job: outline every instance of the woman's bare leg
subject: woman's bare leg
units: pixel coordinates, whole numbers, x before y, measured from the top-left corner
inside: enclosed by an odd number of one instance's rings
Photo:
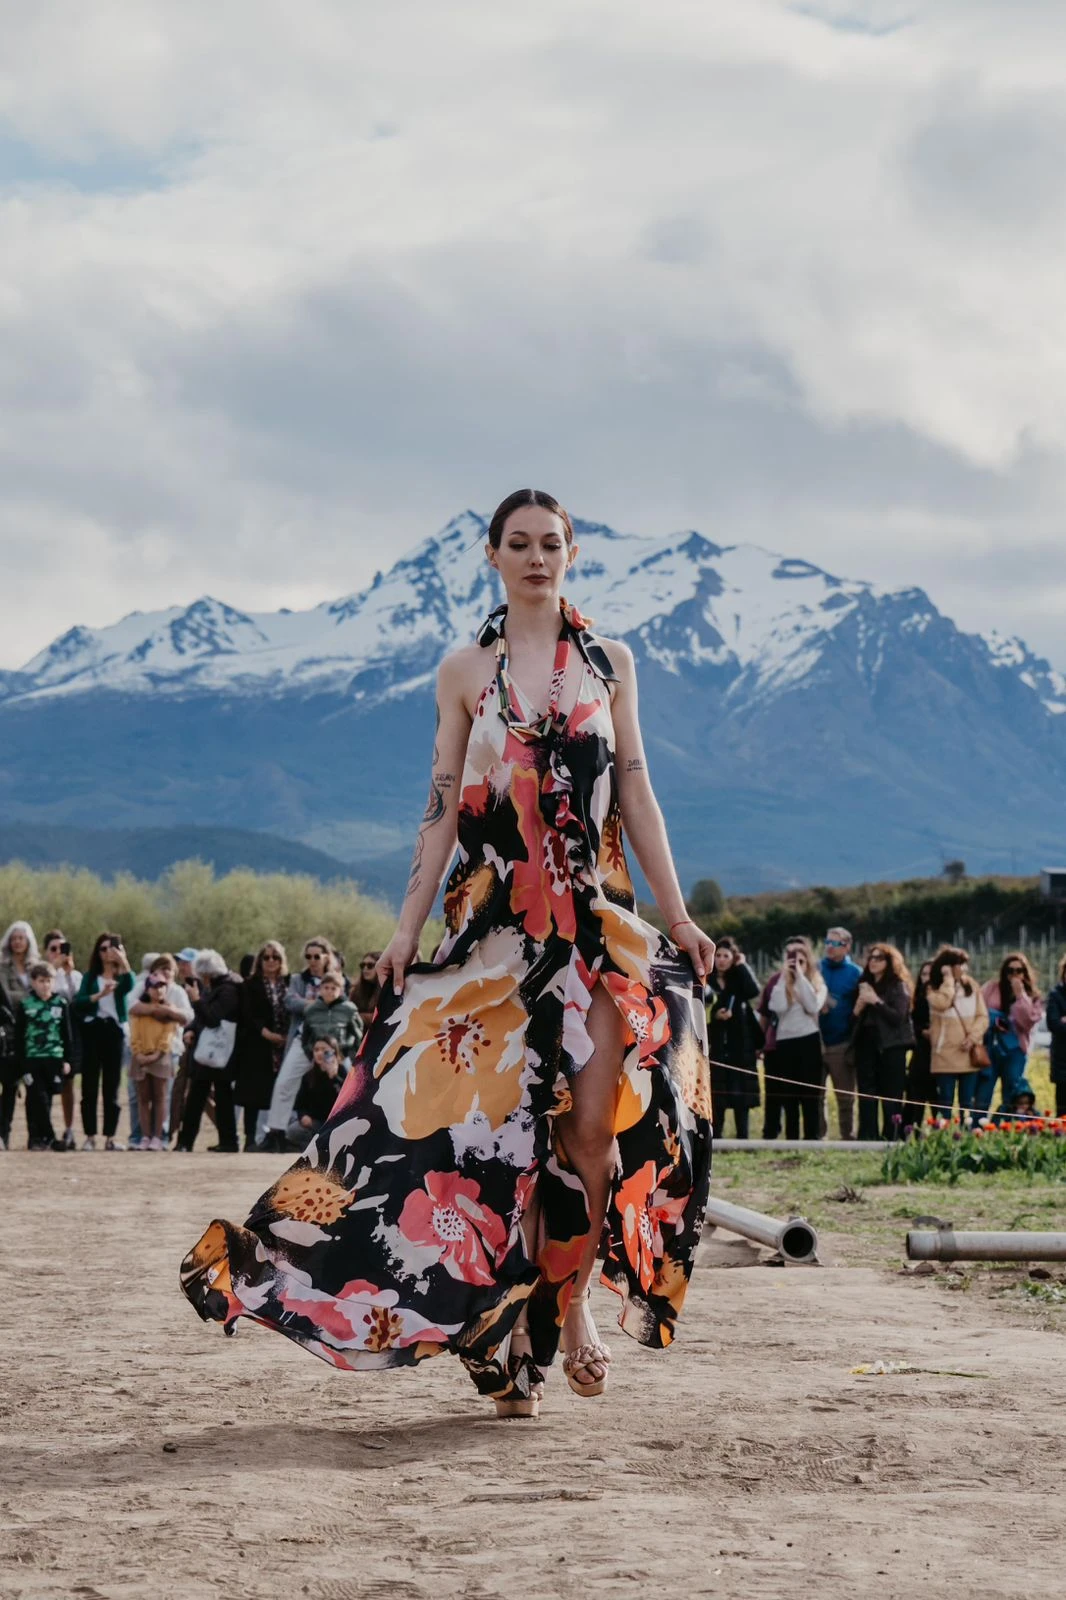
[[[596,1335],[585,1297],[596,1261],[607,1205],[613,1164],[614,1120],[618,1083],[622,1067],[624,1030],[617,1007],[602,985],[596,985],[586,1023],[593,1045],[593,1055],[572,1081],[572,1109],[558,1121],[558,1130],[566,1157],[582,1181],[588,1198],[590,1229],[563,1329],[563,1346],[568,1349],[595,1342]],[[575,1373],[578,1381],[595,1382],[605,1375],[602,1363],[593,1363]]]

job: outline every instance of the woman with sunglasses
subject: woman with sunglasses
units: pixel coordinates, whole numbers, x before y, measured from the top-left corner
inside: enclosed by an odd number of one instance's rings
[[[894,946],[881,942],[869,949],[856,1000],[854,1045],[859,1103],[858,1134],[859,1141],[899,1138],[902,1130],[907,1054],[914,1038],[911,1016],[911,980],[902,955]]]
[[[81,1112],[84,1135],[83,1150],[96,1150],[98,1097],[102,1094],[105,1147],[109,1152],[126,1148],[116,1137],[120,1112],[118,1097],[127,1032],[127,1002],[135,982],[120,936],[110,931],[98,935],[73,1008],[81,1023],[83,1047]]]
[[[235,1055],[236,1061],[235,1102],[244,1108],[244,1151],[253,1149],[257,1141],[259,1120],[269,1107],[288,1036],[290,1016],[286,1006],[289,972],[285,948],[278,940],[267,940],[254,957],[250,974],[241,987]]]
[[[1000,1084],[1000,1103],[997,1114],[1009,1115],[1016,1110],[1019,1096],[1032,1096],[1033,1091],[1026,1077],[1026,1067],[1031,1035],[1043,1013],[1043,1006],[1031,966],[1024,954],[1016,951],[1007,955],[1002,964],[999,976],[984,985],[983,994],[989,1010],[989,1027],[986,1040],[991,1065],[978,1071],[974,1087],[974,1112],[979,1115],[988,1114],[998,1078]]]
[[[981,989],[968,971],[968,951],[944,945],[933,959],[927,996],[931,1018],[931,1071],[935,1080],[938,1114],[950,1119],[957,1089],[959,1114],[964,1117],[972,1112],[978,1066],[984,1053],[983,1043],[988,1024],[988,1008]]]
[[[367,951],[362,957],[359,964],[358,976],[351,984],[349,997],[356,1006],[362,1020],[365,1030],[371,1023],[379,1002],[381,987],[376,974],[377,964],[381,956],[381,951]]]
[[[779,1081],[773,1085],[784,1112],[785,1138],[799,1139],[801,1120],[804,1140],[821,1140],[824,1072],[819,1016],[828,992],[806,937],[795,937],[787,941],[779,974],[771,982],[766,1000],[773,1027],[774,1042],[768,1069]],[[766,1130],[766,1137],[776,1137],[776,1128]],[[767,1105],[772,1110],[768,1084]]]

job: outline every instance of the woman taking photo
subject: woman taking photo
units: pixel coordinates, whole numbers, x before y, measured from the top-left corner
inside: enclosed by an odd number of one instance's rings
[[[133,975],[119,935],[108,932],[99,934],[73,1007],[81,1027],[82,1049],[82,1088],[81,1111],[84,1136],[82,1150],[94,1151],[97,1147],[97,1102],[102,1089],[105,1148],[110,1151],[126,1148],[116,1139],[119,1117],[119,1091],[127,1026],[127,999],[134,985]]]
[[[725,1113],[732,1110],[736,1138],[748,1138],[750,1109],[759,1105],[759,1082],[757,1072],[757,1057],[763,1034],[752,1011],[751,1001],[759,996],[759,985],[734,940],[726,935],[717,944],[713,967],[707,983],[707,1009],[711,1066],[711,1096],[713,1111],[713,1130],[716,1138],[724,1134]]]
[[[277,940],[267,940],[255,956],[250,975],[241,987],[236,1052],[235,1100],[244,1110],[244,1150],[254,1149],[257,1140],[257,1124],[260,1114],[268,1110],[287,1039],[290,1017],[285,1005],[289,974],[285,949]]]
[[[998,1078],[1000,1085],[1000,1103],[997,1114],[1012,1115],[1020,1096],[1032,1096],[1033,1092],[1026,1076],[1026,1066],[1032,1031],[1040,1021],[1044,1008],[1029,961],[1020,951],[1009,953],[1002,964],[999,977],[985,984],[982,992],[989,1011],[990,1023],[986,1041],[990,1057],[990,1065],[979,1071],[974,1088],[974,1110],[980,1116],[989,1111]]]
[[[819,1140],[822,1136],[822,1104],[824,1073],[819,1016],[828,994],[807,938],[799,936],[787,940],[781,969],[769,989],[767,1002],[775,1036],[770,1070],[778,1080],[775,1086],[783,1106],[786,1139],[799,1139],[801,1120],[804,1140]]]
[[[931,1021],[931,1071],[935,1085],[938,1115],[950,1119],[957,1090],[959,1114],[964,1117],[972,1111],[978,1070],[988,1064],[987,1052],[983,1043],[988,1024],[988,1009],[980,988],[968,971],[968,952],[945,945],[933,959],[927,996]]]
[[[182,1264],[183,1285],[199,1314],[228,1323],[247,1311],[344,1369],[381,1368],[451,1349],[502,1416],[537,1415],[545,1368],[562,1342],[566,1381],[583,1398],[603,1393],[610,1356],[592,1321],[586,1293],[602,1241],[602,1280],[620,1296],[622,1328],[652,1348],[670,1343],[700,1234],[709,1177],[709,1084],[702,988],[714,945],[687,916],[641,746],[633,656],[624,645],[594,636],[560,591],[578,552],[569,517],[549,495],[524,489],[503,502],[490,523],[486,557],[507,595],[472,644],[446,657],[439,670],[430,789],[398,928],[378,963],[381,1003],[334,1111],[299,1163],[260,1200],[244,1228],[216,1221]],[[671,934],[665,937],[638,918],[622,843],[623,825]],[[458,841],[459,858],[445,891],[446,935],[431,963],[416,962],[418,940]]]
[[[913,1041],[910,977],[900,950],[883,942],[870,947],[856,997],[854,1043],[859,1104],[858,1140],[899,1139],[902,1131],[907,1052]]]

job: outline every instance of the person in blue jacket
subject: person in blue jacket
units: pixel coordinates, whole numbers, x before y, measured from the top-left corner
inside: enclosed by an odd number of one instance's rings
[[[820,1018],[824,1065],[835,1094],[839,1126],[839,1138],[850,1141],[855,1138],[856,1084],[855,1065],[848,1052],[862,969],[851,957],[852,935],[846,928],[834,927],[828,930],[825,939],[825,954],[820,963],[820,970],[827,989],[827,999]]]

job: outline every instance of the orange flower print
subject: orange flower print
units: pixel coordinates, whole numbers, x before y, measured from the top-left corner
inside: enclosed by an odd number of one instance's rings
[[[624,1246],[631,1268],[637,1273],[642,1289],[649,1289],[655,1277],[655,1243],[654,1232],[648,1209],[649,1199],[656,1182],[655,1161],[649,1160],[618,1187],[617,1208],[622,1221]]]
[[[437,1249],[439,1262],[452,1277],[469,1284],[488,1285],[493,1281],[490,1265],[508,1234],[501,1218],[481,1203],[479,1185],[452,1172],[430,1172],[424,1179],[425,1187],[408,1194],[399,1218],[399,1232],[412,1244]]]
[[[388,1349],[399,1340],[403,1332],[403,1322],[401,1317],[386,1307],[376,1305],[362,1318],[368,1329],[364,1346],[367,1350],[378,1351]]]
[[[547,825],[539,808],[540,786],[537,771],[516,766],[512,771],[511,792],[527,854],[525,859],[515,858],[512,869],[511,909],[531,938],[543,943],[553,931],[571,943],[576,935],[576,920],[566,843],[564,837]]]
[[[664,1002],[660,997],[649,995],[642,985],[628,981],[616,973],[606,972],[602,977],[625,1021],[630,1035],[638,1049],[640,1066],[649,1067],[657,1064],[657,1053],[671,1038],[668,1013]]]
[[[471,959],[463,969],[443,969],[431,980],[410,977],[402,1006],[393,1016],[394,1036],[379,1058],[376,1072],[386,1077],[376,1096],[396,1132],[411,1140],[426,1137],[442,1128],[464,1122],[473,1111],[485,1114],[494,1130],[517,1108],[521,1097],[521,1077],[525,1061],[524,1039],[529,1017],[518,996],[516,978],[495,964],[479,972]],[[418,995],[428,989],[427,997],[420,1001]]]

